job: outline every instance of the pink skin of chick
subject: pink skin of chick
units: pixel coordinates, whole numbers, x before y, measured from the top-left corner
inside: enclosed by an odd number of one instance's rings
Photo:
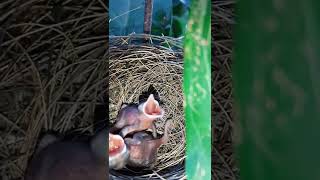
[[[107,131],[101,131],[88,142],[76,141],[64,141],[59,139],[55,136],[50,134],[45,135],[41,140],[36,151],[27,168],[24,179],[27,180],[72,180],[76,179],[79,180],[99,180],[107,178],[107,154],[106,152],[107,146],[106,142],[107,138]]]
[[[126,145],[122,137],[118,135],[116,135],[109,133],[109,168],[112,169],[118,170],[123,168],[126,164],[129,156],[129,153]]]
[[[152,129],[153,135],[155,138],[157,133],[156,128],[154,122],[157,118],[162,118],[164,114],[164,110],[160,107],[158,101],[154,99],[153,93],[148,97],[147,101],[142,103],[138,105],[123,105],[121,109],[118,114],[115,126],[113,127],[116,129],[122,129],[120,133],[121,136],[124,137],[128,134],[132,133],[133,132],[141,131],[149,129]]]
[[[154,167],[155,160],[156,162],[158,148],[163,144],[167,143],[169,138],[168,133],[170,127],[173,121],[169,120],[168,120],[165,125],[164,132],[163,136],[160,138],[154,138],[149,134],[145,132],[139,132],[134,134],[132,138],[125,138],[125,143],[127,144],[129,151],[129,158],[127,164],[133,167],[143,167],[151,169]]]

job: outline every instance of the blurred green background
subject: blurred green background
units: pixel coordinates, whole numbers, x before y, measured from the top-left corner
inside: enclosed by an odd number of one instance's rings
[[[184,35],[189,11],[189,0],[153,0],[152,30],[151,34],[156,35],[161,35],[173,37],[180,37]],[[109,36],[121,36],[128,35],[132,33],[143,33],[144,9],[144,4],[145,0],[109,0]]]

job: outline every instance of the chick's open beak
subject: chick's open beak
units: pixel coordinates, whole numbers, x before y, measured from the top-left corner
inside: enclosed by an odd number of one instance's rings
[[[109,133],[109,156],[112,156],[117,154],[121,152],[121,151],[124,147],[124,142],[122,138],[117,135],[114,135]]]

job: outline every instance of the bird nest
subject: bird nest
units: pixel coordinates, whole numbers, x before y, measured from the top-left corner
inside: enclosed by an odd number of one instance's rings
[[[183,59],[182,44],[179,39],[146,35],[129,35],[131,36],[114,37],[110,37],[109,42],[109,116],[111,124],[114,122],[122,103],[127,103],[138,102],[139,95],[148,90],[151,84],[157,91],[160,97],[161,102],[163,102],[162,107],[165,111],[165,116],[161,119],[156,121],[157,132],[160,134],[164,132],[164,125],[167,119],[171,119],[173,123],[169,133],[169,141],[161,146],[158,151],[156,163],[154,169],[150,171],[135,172],[129,169],[124,169],[120,171],[110,170],[110,179],[185,179],[184,167],[185,151],[185,129],[183,107],[183,93],[182,89],[183,67]]]
[[[95,118],[96,107],[104,105],[107,88],[107,61],[108,57],[107,50],[107,5],[102,1],[85,0],[81,1],[72,0],[59,2],[55,1],[33,0],[29,1],[8,1],[0,5],[0,87],[0,180],[22,179],[28,162],[34,151],[41,133],[51,129],[64,135],[69,133],[94,135],[95,121],[102,121],[104,117]]]

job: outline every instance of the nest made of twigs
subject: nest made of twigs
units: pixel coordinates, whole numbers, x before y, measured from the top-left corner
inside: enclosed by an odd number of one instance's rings
[[[224,179],[236,180],[240,179],[240,172],[239,165],[237,161],[238,158],[235,153],[234,138],[238,138],[236,135],[235,128],[237,123],[233,113],[233,97],[232,74],[233,35],[233,30],[235,23],[235,6],[238,1],[228,0],[222,0],[220,1],[212,1],[211,21],[212,37],[212,41],[211,43],[213,48],[212,71],[213,76],[212,81],[213,92],[212,101],[212,123],[214,127],[212,134],[213,139],[212,144],[212,169],[212,178],[216,180],[226,180]]]
[[[87,133],[91,135],[94,130],[93,125],[95,121],[94,115],[95,107],[104,104],[104,97],[107,91],[107,46],[107,25],[106,6],[105,2],[100,0],[94,1],[89,0],[77,1],[61,1],[61,5],[52,1],[33,0],[29,1],[9,1],[0,3],[0,84],[0,180],[15,180],[22,179],[28,162],[34,151],[39,137],[39,133],[48,130],[53,130],[64,134],[68,131],[80,131],[79,134]]]
[[[172,119],[173,124],[169,134],[169,142],[161,146],[158,151],[156,164],[153,172],[143,172],[139,174],[133,172],[129,170],[115,171],[110,172],[115,179],[162,179],[184,179],[185,139],[185,127],[183,109],[182,74],[183,74],[183,54],[180,40],[167,37],[163,37],[142,35],[132,35],[121,37],[110,37],[109,55],[109,119],[113,124],[122,103],[138,102],[138,98],[141,93],[146,91],[152,84],[158,92],[165,111],[165,115],[163,119],[156,121],[157,130],[159,134],[163,133],[164,124],[167,119]],[[147,36],[147,43],[143,40]]]

